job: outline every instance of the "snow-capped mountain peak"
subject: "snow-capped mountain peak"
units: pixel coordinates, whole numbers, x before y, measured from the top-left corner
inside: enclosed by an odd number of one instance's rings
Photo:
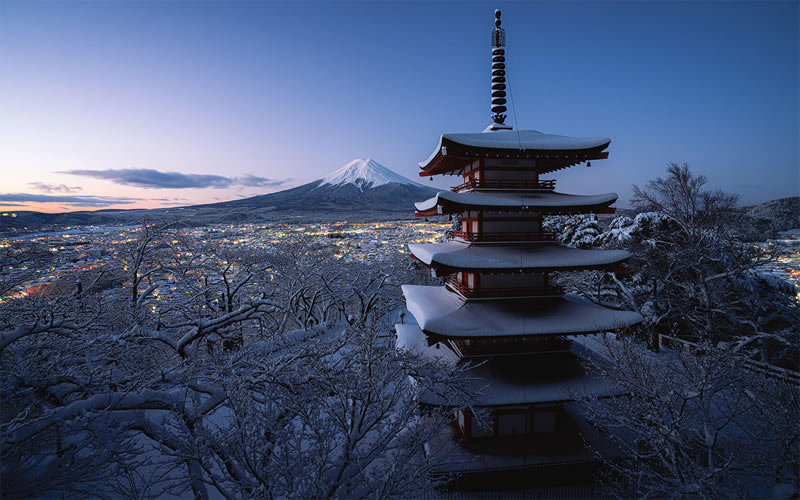
[[[371,159],[367,158],[360,158],[352,161],[321,179],[320,187],[327,184],[332,185],[336,185],[353,184],[361,190],[365,188],[374,187],[391,183],[396,183],[415,186],[422,187],[419,183],[414,182]]]

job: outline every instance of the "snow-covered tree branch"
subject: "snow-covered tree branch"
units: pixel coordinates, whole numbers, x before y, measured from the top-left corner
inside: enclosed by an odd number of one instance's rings
[[[426,384],[451,387],[454,408],[470,400],[458,373],[394,350],[388,315],[399,302],[398,275],[407,272],[408,259],[377,267],[341,265],[328,253],[303,243],[268,252],[230,245],[211,248],[189,241],[177,226],[142,228],[115,269],[106,270],[116,287],[100,287],[88,277],[77,301],[73,286],[54,287],[45,294],[0,303],[0,408],[0,470],[4,497],[61,494],[134,497],[189,493],[197,497],[304,497],[405,496],[427,492],[434,484],[428,474],[434,458],[425,456],[422,445],[452,418],[446,410],[422,421],[414,396]],[[409,383],[411,373],[420,385]]]

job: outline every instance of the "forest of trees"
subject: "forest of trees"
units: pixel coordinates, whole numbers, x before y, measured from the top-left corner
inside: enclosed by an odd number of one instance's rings
[[[48,288],[48,292],[0,302],[0,485],[2,497],[27,497],[46,494],[138,498],[162,494],[230,497],[399,497],[425,494],[442,481],[429,474],[442,457],[423,453],[423,444],[453,420],[451,410],[427,408],[424,420],[414,398],[421,390],[436,391],[455,409],[471,405],[481,397],[466,390],[468,371],[426,361],[393,348],[392,327],[403,307],[399,284],[431,280],[404,253],[381,265],[347,264],[311,241],[299,239],[269,253],[242,245],[206,245],[189,239],[178,224],[143,225],[112,268],[84,271]],[[665,176],[633,190],[638,216],[614,218],[605,228],[593,215],[550,219],[563,244],[584,248],[624,248],[633,252],[625,273],[583,272],[557,277],[566,288],[598,303],[640,311],[646,320],[637,330],[603,337],[605,359],[590,368],[617,381],[627,396],[603,400],[575,391],[594,423],[614,437],[628,459],[609,463],[608,475],[599,479],[623,495],[719,497],[800,493],[800,394],[797,380],[763,368],[797,370],[800,315],[796,288],[759,270],[775,258],[762,247],[741,241],[742,230],[728,215],[738,200],[724,193],[703,191],[706,180],[684,166],[670,165]],[[35,269],[54,257],[20,241],[0,250],[0,297],[6,297],[30,276],[5,273],[10,267]],[[665,338],[677,342],[659,351]]]
[[[638,310],[646,320],[637,330],[603,338],[608,358],[592,368],[616,381],[628,396],[600,401],[587,394],[577,394],[592,421],[604,427],[622,449],[627,460],[609,463],[613,472],[605,479],[622,496],[730,498],[735,497],[767,497],[788,498],[800,492],[800,359],[798,290],[794,286],[763,271],[763,266],[778,258],[765,247],[741,241],[750,228],[732,215],[738,198],[724,193],[703,191],[707,179],[693,174],[686,165],[670,164],[666,175],[634,189],[635,218],[617,217],[602,232],[594,215],[555,219],[550,224],[561,228],[561,243],[582,248],[623,248],[632,252],[624,274],[587,272],[577,277],[560,277],[568,289],[599,303]],[[663,339],[672,348],[658,353]]]
[[[119,267],[75,277],[43,293],[0,304],[0,355],[2,359],[2,496],[28,497],[56,491],[89,496],[139,498],[168,493],[207,497],[210,488],[226,497],[304,497],[409,496],[432,487],[428,473],[438,457],[424,456],[422,445],[450,421],[450,415],[429,413],[423,426],[419,419],[414,395],[421,390],[439,390],[459,407],[472,400],[452,367],[437,366],[393,349],[389,327],[402,300],[398,285],[415,273],[405,255],[384,266],[349,265],[308,241],[298,240],[268,254],[238,244],[225,247],[189,241],[175,225],[145,226],[119,258]],[[23,245],[4,248],[3,266],[36,266],[51,255],[32,252]],[[2,289],[11,290],[15,283],[5,282]]]

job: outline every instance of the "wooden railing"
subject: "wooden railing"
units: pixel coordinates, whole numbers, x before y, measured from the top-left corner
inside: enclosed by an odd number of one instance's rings
[[[459,185],[451,188],[452,191],[457,192],[474,189],[523,189],[546,190],[552,190],[555,188],[556,180],[541,180],[537,181],[525,180],[497,180],[471,179]]]
[[[454,238],[460,238],[472,242],[500,242],[523,241],[530,242],[553,241],[557,238],[557,233],[544,231],[534,232],[476,232],[478,233],[459,231],[449,231],[448,234]]]
[[[455,292],[466,298],[535,297],[549,297],[560,296],[564,294],[564,290],[560,287],[553,286],[506,288],[472,288],[457,279],[455,275],[448,275],[445,279],[446,285]]]

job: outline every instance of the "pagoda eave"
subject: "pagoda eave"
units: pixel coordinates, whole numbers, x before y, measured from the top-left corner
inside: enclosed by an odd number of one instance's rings
[[[537,159],[537,171],[541,174],[547,173],[571,167],[587,161],[608,159],[610,153],[593,151],[593,152],[578,153],[562,151],[557,152],[527,151],[522,152],[510,150],[501,152],[494,151],[488,152],[475,152],[471,154],[467,152],[462,152],[458,155],[449,153],[445,156],[439,155],[429,167],[419,173],[420,178],[437,175],[461,175],[466,168],[477,159],[482,158],[511,159]]]
[[[432,198],[415,204],[417,217],[424,217],[458,213],[468,210],[528,212],[533,214],[550,215],[563,215],[587,213],[614,213],[614,209],[609,206],[617,200],[616,192],[590,196],[575,195],[553,192],[515,192],[495,193],[475,192],[457,193],[446,191],[440,191]]]
[[[445,276],[459,272],[488,272],[496,274],[534,273],[541,272],[545,273],[563,271],[599,271],[612,272],[620,274],[626,272],[625,267],[620,264],[588,265],[533,267],[501,268],[456,267],[452,267],[433,263],[435,264],[425,264],[434,271],[437,277]],[[418,260],[424,264],[419,258]]]
[[[569,167],[586,161],[608,159],[608,152],[603,151],[610,143],[610,139],[605,138],[593,139],[572,138],[539,133],[535,131],[520,131],[525,141],[516,142],[516,131],[503,131],[480,134],[451,134],[451,137],[457,137],[468,144],[457,142],[445,135],[441,137],[439,145],[429,159],[420,164],[422,177],[436,175],[457,175],[476,160],[481,158],[502,159],[537,160],[537,171],[542,174]],[[507,135],[508,139],[504,141],[492,140]]]
[[[467,374],[476,391],[484,395],[478,407],[491,407],[548,403],[560,403],[574,401],[572,390],[577,386],[590,391],[596,397],[608,397],[622,395],[624,391],[608,379],[588,375],[580,360],[598,359],[598,354],[579,343],[571,342],[568,349],[560,352],[523,354],[512,357],[488,357],[467,370]],[[427,334],[416,325],[398,324],[396,328],[398,347],[424,357],[454,366],[460,363],[459,357],[447,347],[449,339]],[[446,401],[431,392],[422,395],[421,402],[432,406],[445,405]],[[554,373],[560,373],[561,377],[555,377]],[[518,376],[508,376],[517,372]]]
[[[442,286],[403,285],[402,289],[408,310],[413,315],[421,329],[428,333],[450,338],[470,339],[532,336],[582,335],[617,330],[635,325],[644,319],[639,313],[612,309],[597,305],[575,295],[568,295],[558,298],[536,299],[504,299],[481,301],[468,301]],[[548,313],[542,314],[542,309]]]
[[[423,329],[420,329],[424,334],[427,339],[428,344],[432,346],[438,343],[446,343],[450,341],[499,341],[497,342],[512,341],[522,343],[528,340],[533,339],[541,340],[544,339],[554,339],[568,337],[579,337],[601,333],[596,331],[571,333],[556,333],[495,335],[493,336],[488,335],[484,337],[458,336],[456,335],[444,335]],[[518,355],[516,352],[508,355]]]
[[[409,244],[408,247],[412,255],[424,264],[435,269],[443,275],[459,271],[471,271],[505,273],[512,272],[544,272],[568,270],[593,270],[614,269],[631,256],[629,252],[622,250],[596,250],[569,248],[551,242],[531,245],[497,246],[493,244],[481,245],[469,245],[459,242],[451,241],[446,243]]]
[[[564,215],[587,214],[615,214],[615,208],[606,206],[593,206],[588,207],[529,207],[525,208],[495,207],[480,207],[481,209],[509,211],[528,211],[544,215]],[[435,208],[427,210],[415,212],[415,216],[421,218],[442,215],[456,214],[471,208],[470,206],[454,206],[448,205],[441,208]]]

